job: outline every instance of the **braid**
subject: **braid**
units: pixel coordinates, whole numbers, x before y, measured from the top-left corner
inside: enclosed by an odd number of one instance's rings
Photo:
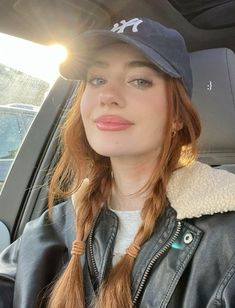
[[[89,231],[88,230],[91,226],[91,222],[93,219],[93,215],[91,207],[87,206],[84,201],[85,197],[87,193],[88,185],[88,181],[84,181],[81,186],[78,194],[79,198],[75,198],[77,214],[77,230],[76,239],[73,245],[71,253],[72,255],[70,260],[66,269],[62,275],[58,280],[54,286],[48,304],[48,308],[72,308],[77,306],[84,308],[85,306],[85,300],[83,284],[83,277],[81,264],[80,259],[81,255],[85,252],[80,250],[83,242],[83,246]],[[72,292],[73,296],[58,296],[58,294],[67,294],[71,293]],[[77,247],[76,246],[78,242],[81,246]],[[77,248],[80,248],[78,253]]]
[[[62,276],[59,279],[54,286],[48,304],[48,308],[72,308],[76,307],[83,308],[85,307],[85,300],[82,269],[80,259],[81,256],[84,252],[84,244],[89,234],[94,221],[100,210],[98,204],[102,204],[99,201],[103,201],[105,196],[111,192],[106,188],[112,186],[109,184],[111,176],[109,174],[101,172],[98,174],[106,176],[100,181],[104,183],[105,191],[102,189],[102,185],[97,185],[97,179],[95,182],[94,178],[97,170],[93,170],[91,180],[85,179],[82,183],[77,193],[72,197],[75,204],[76,216],[76,227],[77,225],[76,239],[73,244],[71,253],[72,255],[68,265]],[[58,297],[58,294],[73,294],[70,296]]]

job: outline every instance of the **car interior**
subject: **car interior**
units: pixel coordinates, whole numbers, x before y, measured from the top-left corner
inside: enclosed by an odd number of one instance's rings
[[[0,4],[0,32],[15,36],[46,45],[56,42],[67,46],[73,37],[84,30],[106,26],[110,26],[116,21],[144,16],[158,21],[166,26],[177,29],[185,39],[187,47],[190,52],[194,86],[192,100],[199,112],[202,123],[202,134],[199,141],[199,160],[216,168],[220,168],[235,173],[235,24],[235,1],[211,0],[204,1],[162,0],[119,0],[115,1],[99,0],[2,0]],[[47,185],[50,174],[58,158],[59,153],[58,142],[59,129],[70,106],[74,92],[78,85],[77,81],[66,80],[62,78],[58,78],[42,105],[16,157],[0,194],[0,251],[21,235],[27,222],[38,217],[47,208]]]

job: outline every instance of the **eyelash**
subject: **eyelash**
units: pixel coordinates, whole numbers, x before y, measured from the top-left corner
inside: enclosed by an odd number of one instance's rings
[[[138,78],[134,79],[128,82],[131,83],[137,82],[136,86],[141,87],[151,87],[153,83],[151,83],[153,82],[146,79],[141,78]],[[144,84],[139,84],[139,81],[144,82]]]
[[[87,80],[88,84],[93,85],[91,86],[96,86],[103,85],[105,83],[105,79],[100,77],[92,77]],[[94,82],[99,80],[101,80],[104,82],[100,84],[97,84]]]
[[[153,83],[152,81],[142,78],[137,78],[130,81],[128,81],[128,83],[132,83],[136,85],[138,87],[142,87],[146,88],[147,87],[151,87]],[[93,86],[98,86],[102,85],[106,83],[106,80],[104,78],[100,77],[92,77],[87,80],[88,84],[92,85]],[[102,79],[102,83],[99,83],[98,85],[97,81],[101,81]],[[142,84],[138,83],[141,82],[142,82]],[[143,83],[144,81],[144,85]]]

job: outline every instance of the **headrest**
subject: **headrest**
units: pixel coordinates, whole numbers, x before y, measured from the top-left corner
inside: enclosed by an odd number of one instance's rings
[[[211,165],[235,164],[235,55],[232,50],[224,48],[219,48],[200,51],[192,52],[190,57],[193,75],[193,84],[194,84],[192,100],[199,112],[202,124],[202,134],[199,140],[199,160],[207,163]]]

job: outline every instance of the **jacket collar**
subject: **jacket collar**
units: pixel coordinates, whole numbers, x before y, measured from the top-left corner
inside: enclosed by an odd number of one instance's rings
[[[195,161],[188,166],[176,170],[171,177],[167,187],[167,196],[172,206],[175,210],[177,214],[177,218],[180,219],[198,217],[205,215],[209,215],[231,211],[235,211],[235,175],[227,171],[213,168],[197,161]]]
[[[196,161],[195,161],[189,165],[176,170],[172,175],[167,186],[167,197],[172,207],[176,210],[178,220],[179,219],[199,217],[205,215],[209,215],[231,211],[235,211],[235,175],[227,171],[213,168],[206,164]],[[76,210],[76,205],[79,201],[79,196],[81,196],[83,188],[87,185],[88,181],[84,181],[79,190],[71,197]]]

